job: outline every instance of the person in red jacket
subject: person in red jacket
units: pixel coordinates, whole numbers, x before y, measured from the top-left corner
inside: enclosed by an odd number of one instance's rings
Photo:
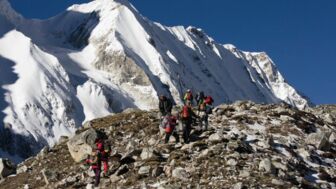
[[[109,151],[106,146],[107,146],[105,141],[101,139],[98,139],[96,142],[96,146],[101,155],[101,160],[103,164],[104,171],[104,175],[107,176],[108,174],[109,164],[108,166]]]
[[[177,121],[177,117],[173,115],[169,114],[167,114],[164,118],[162,124],[162,126],[165,130],[166,135],[165,138],[165,143],[168,143],[171,136],[173,135],[175,139],[176,143],[179,143],[179,138],[178,134],[176,130]]]
[[[184,143],[188,144],[190,141],[190,134],[192,127],[191,128],[193,118],[198,118],[198,116],[193,112],[191,102],[187,102],[187,104],[183,106],[182,111],[181,110],[180,115],[183,127],[183,137]]]

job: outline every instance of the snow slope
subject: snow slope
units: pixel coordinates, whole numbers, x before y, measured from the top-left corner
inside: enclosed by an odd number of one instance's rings
[[[70,135],[85,121],[131,108],[150,109],[157,107],[159,94],[165,94],[173,98],[177,104],[182,103],[181,98],[185,90],[189,88],[195,91],[203,91],[214,97],[216,104],[241,100],[250,100],[261,103],[274,103],[285,102],[302,109],[309,105],[308,101],[286,82],[270,58],[264,53],[252,53],[240,51],[232,45],[221,45],[208,36],[200,29],[193,27],[168,27],[151,21],[139,14],[136,9],[125,0],[97,0],[86,4],[70,6],[65,12],[46,20],[30,20],[24,18],[13,10],[7,0],[0,0],[0,74],[1,79],[0,100],[0,118],[5,121],[0,127],[0,136],[7,136],[0,139],[0,148],[10,154],[26,157],[40,149],[43,145],[53,145],[61,135]]]

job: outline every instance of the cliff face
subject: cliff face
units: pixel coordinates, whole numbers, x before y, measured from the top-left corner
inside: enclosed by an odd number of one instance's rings
[[[85,142],[77,145],[90,144],[96,132],[105,134],[112,147],[112,153],[110,161],[110,175],[102,179],[100,188],[122,187],[175,188],[179,187],[204,188],[242,188],[246,187],[267,188],[291,187],[302,188],[335,188],[336,168],[336,148],[335,144],[336,132],[336,123],[323,116],[329,113],[318,113],[322,107],[310,110],[310,113],[291,108],[287,105],[261,105],[248,102],[239,102],[229,105],[221,105],[215,108],[210,118],[209,130],[205,132],[200,132],[196,123],[193,128],[190,144],[176,144],[173,137],[169,144],[163,144],[163,137],[159,131],[158,111],[151,111],[129,110],[123,113],[90,121],[85,128],[78,130],[75,138],[71,139],[71,144],[75,144],[74,139],[79,140],[81,134],[85,133]],[[0,184],[0,188],[21,188],[25,185],[30,188],[44,187],[53,188],[86,188],[92,181],[92,172],[83,164],[77,163],[73,160],[68,148],[69,139],[63,137],[59,144],[52,148],[45,148],[36,156],[25,161],[18,166],[18,174],[13,177],[8,177]],[[180,126],[177,133],[181,134]],[[336,110],[329,106],[329,110]],[[50,184],[46,186],[46,180]]]

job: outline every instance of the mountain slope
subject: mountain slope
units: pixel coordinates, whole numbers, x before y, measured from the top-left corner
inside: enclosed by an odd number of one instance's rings
[[[7,178],[0,184],[0,188],[13,189],[22,188],[27,185],[31,188],[89,188],[93,180],[92,170],[80,163],[76,163],[72,157],[74,150],[84,157],[93,144],[96,134],[95,129],[105,133],[108,140],[112,145],[112,153],[109,164],[110,175],[101,179],[100,188],[111,188],[115,187],[126,188],[253,188],[336,188],[336,142],[336,122],[331,122],[324,116],[336,111],[335,107],[320,107],[316,109],[311,108],[310,113],[292,108],[284,104],[278,105],[262,105],[249,102],[238,102],[230,105],[220,105],[214,109],[214,114],[209,117],[209,130],[204,132],[199,131],[196,125],[191,133],[191,142],[187,144],[176,144],[172,136],[169,144],[163,144],[164,139],[160,134],[158,125],[160,121],[157,117],[158,111],[130,111],[90,121],[91,127],[79,129],[76,137],[70,139],[64,138],[52,148],[44,148],[37,156],[30,158],[19,165],[17,174]],[[182,133],[179,125],[176,129],[181,137]],[[69,144],[73,144],[75,148],[69,148]]]
[[[6,68],[0,70],[4,78],[1,83],[1,115],[4,121],[0,128],[1,139],[1,148],[13,155],[17,154],[22,157],[26,157],[35,152],[44,145],[53,145],[61,135],[70,135],[85,121],[135,107],[145,110],[155,108],[158,102],[157,98],[158,94],[165,94],[173,98],[176,103],[182,103],[181,98],[185,90],[189,88],[196,92],[202,90],[214,97],[216,104],[241,100],[250,100],[261,103],[278,103],[283,101],[301,109],[308,106],[309,102],[285,81],[269,57],[264,53],[250,53],[241,51],[231,45],[221,45],[208,36],[200,29],[193,27],[167,27],[149,20],[140,15],[134,7],[124,0],[97,0],[86,4],[70,6],[65,12],[46,20],[30,20],[24,18],[14,11],[6,0],[0,0],[0,66]],[[7,146],[14,143],[14,148]]]

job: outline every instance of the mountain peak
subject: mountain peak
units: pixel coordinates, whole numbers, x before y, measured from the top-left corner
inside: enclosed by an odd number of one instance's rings
[[[66,10],[71,11],[77,11],[87,13],[87,12],[98,11],[108,12],[122,6],[130,8],[132,8],[132,5],[126,0],[95,0],[85,4],[78,4],[71,6]]]
[[[285,102],[295,107],[303,109],[310,103],[285,81],[269,57],[263,54],[244,52],[231,45],[223,45],[216,42],[201,29],[194,27],[169,27],[158,24],[146,19],[126,0],[97,0],[84,4],[71,6],[63,13],[46,20],[34,20],[24,19],[12,9],[6,0],[0,0],[1,13],[17,27],[20,34],[24,35],[26,40],[10,35],[0,36],[0,62],[8,69],[0,69],[0,75],[3,79],[0,88],[0,95],[5,97],[0,103],[3,113],[0,114],[7,125],[13,126],[8,132],[12,133],[15,148],[9,150],[11,154],[18,154],[25,146],[21,144],[22,138],[26,138],[26,145],[37,146],[31,153],[38,151],[42,140],[44,144],[53,145],[63,135],[70,135],[86,121],[99,117],[120,112],[128,108],[138,108],[144,110],[149,110],[158,107],[158,94],[164,94],[179,105],[183,104],[183,97],[186,89],[191,89],[195,93],[201,91],[213,97],[216,104],[247,100],[260,103],[278,103]],[[1,150],[9,148],[0,145]],[[0,22],[0,29],[5,24]],[[8,134],[2,134],[0,129],[0,137]]]

